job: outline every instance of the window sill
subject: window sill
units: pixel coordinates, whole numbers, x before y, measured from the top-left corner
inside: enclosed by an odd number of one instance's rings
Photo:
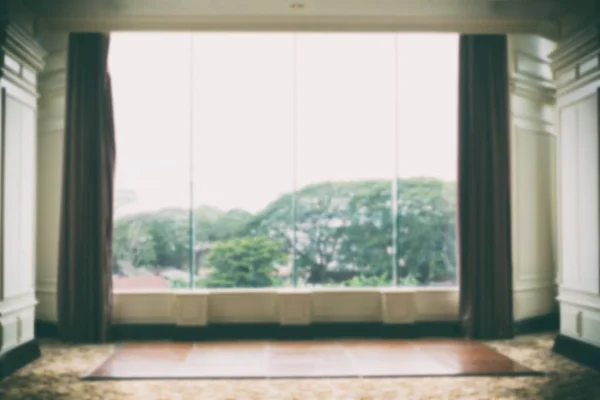
[[[309,325],[315,323],[342,323],[369,322],[389,324],[400,324],[435,321],[457,321],[459,313],[459,292],[457,287],[389,287],[385,288],[335,288],[225,289],[129,290],[115,291],[113,299],[113,321],[118,324],[167,324],[187,326],[202,326],[211,324],[262,323],[288,325]],[[56,287],[52,286],[37,290],[36,318],[45,321],[56,321]]]
[[[401,324],[425,321],[454,321],[458,319],[458,287],[413,288],[353,288],[249,289],[188,289],[141,291],[119,291],[114,293],[114,321],[118,323],[165,324],[200,326],[211,324],[250,323],[263,323],[287,325],[308,325],[315,323],[371,322],[389,324]]]

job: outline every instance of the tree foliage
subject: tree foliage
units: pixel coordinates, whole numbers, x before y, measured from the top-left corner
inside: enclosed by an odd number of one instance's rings
[[[206,282],[205,287],[266,287],[275,286],[279,280],[275,267],[287,261],[287,256],[282,250],[279,244],[265,237],[244,237],[216,243],[211,249],[208,259],[208,263],[214,270]]]
[[[307,186],[293,193],[285,194],[254,215],[242,210],[222,211],[214,207],[202,206],[195,209],[196,244],[205,244],[210,250],[203,262],[214,271],[208,282],[212,285],[222,287],[262,287],[276,284],[273,273],[274,263],[284,263],[288,254],[294,254],[294,261],[300,280],[312,284],[345,284],[353,286],[379,286],[391,283],[392,268],[396,268],[400,283],[421,284],[454,280],[456,273],[455,226],[455,187],[453,183],[427,178],[398,179],[396,196],[397,260],[393,261],[394,244],[393,240],[394,222],[392,182],[388,180],[372,180],[341,182],[326,182]],[[183,269],[189,265],[189,211],[171,209],[123,217],[115,222],[114,245],[115,257],[137,266],[173,267]]]
[[[295,224],[293,218],[291,196],[285,196],[270,204],[248,224],[248,233],[262,234],[279,239],[289,248],[294,247],[297,267],[308,283],[323,283],[348,280],[355,276],[382,276],[389,273],[395,264],[400,277],[415,276],[419,283],[452,278],[455,274],[456,268],[455,233],[455,190],[453,185],[436,179],[415,178],[398,181],[397,189],[397,263],[392,262],[394,222],[390,181],[327,182],[306,187],[296,193]],[[295,247],[292,239],[295,231]]]
[[[180,209],[165,209],[152,213],[143,213],[125,216],[115,221],[114,228],[113,252],[115,260],[127,262],[136,267],[174,268],[183,269],[189,268],[189,254],[190,214],[188,210]],[[244,227],[251,214],[240,210],[233,210],[225,213],[213,207],[201,206],[194,211],[195,233],[195,242],[201,244],[231,238]]]
[[[153,213],[145,213],[125,216],[115,222],[114,229],[113,251],[115,260],[128,262],[136,267],[148,266],[157,267],[174,267],[181,268],[186,264],[189,247],[188,233],[189,225],[185,210],[173,209],[166,209]]]

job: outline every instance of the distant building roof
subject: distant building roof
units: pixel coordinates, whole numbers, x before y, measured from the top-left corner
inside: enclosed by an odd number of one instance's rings
[[[143,289],[167,289],[171,287],[166,277],[160,276],[141,276],[125,277],[113,276],[113,290],[120,290]]]
[[[275,274],[278,276],[283,277],[287,277],[291,275],[292,273],[292,267],[290,266],[280,266],[282,267],[277,267],[276,270]]]

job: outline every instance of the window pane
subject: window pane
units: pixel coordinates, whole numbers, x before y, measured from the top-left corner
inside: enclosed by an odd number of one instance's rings
[[[302,282],[309,285],[381,286],[391,284],[392,259],[391,254],[392,241],[391,191],[394,174],[394,69],[393,34],[297,34],[297,157],[296,224],[297,228],[296,263]]]
[[[194,86],[195,93],[194,110],[195,121],[194,136],[196,149],[194,159],[196,246],[198,273],[196,287],[263,287],[289,285],[291,272],[292,204],[293,176],[293,51],[291,34],[206,33],[195,35]]]
[[[456,285],[456,257],[455,214],[456,206],[458,102],[458,34],[398,34],[398,52],[401,56],[398,69],[399,82],[398,101],[399,120],[398,159],[398,231],[399,285]]]
[[[117,154],[113,251],[114,290],[165,289],[174,286],[187,285],[188,258],[189,158],[188,153],[190,132],[189,117],[190,52],[188,34],[162,33],[120,33],[111,35],[109,66],[112,77]]]
[[[390,286],[396,264],[399,285],[456,285],[455,231],[458,69],[458,34],[263,34],[205,33],[199,34],[129,33],[112,35],[110,65],[113,81],[118,156],[116,181],[114,251],[115,290],[186,287],[259,287],[291,285],[295,265],[300,285]],[[395,179],[398,206],[394,211],[392,193]],[[193,210],[195,233],[189,228]],[[397,229],[397,242],[393,242],[394,225]],[[156,57],[156,47],[161,48],[161,57]],[[439,70],[440,59],[447,67]]]

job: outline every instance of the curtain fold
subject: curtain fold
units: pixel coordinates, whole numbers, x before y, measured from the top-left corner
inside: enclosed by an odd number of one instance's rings
[[[112,308],[112,225],[115,154],[115,142],[110,78],[107,66],[109,36],[101,33],[71,33],[69,37],[68,55],[66,108],[63,167],[63,178],[59,248],[58,283],[58,319],[59,337],[65,341],[80,343],[95,343],[107,341]]]
[[[460,313],[465,335],[472,338],[484,339],[508,338],[513,336],[512,268],[510,202],[509,90],[506,35],[462,35],[460,39],[459,108],[458,232],[459,236]]]

